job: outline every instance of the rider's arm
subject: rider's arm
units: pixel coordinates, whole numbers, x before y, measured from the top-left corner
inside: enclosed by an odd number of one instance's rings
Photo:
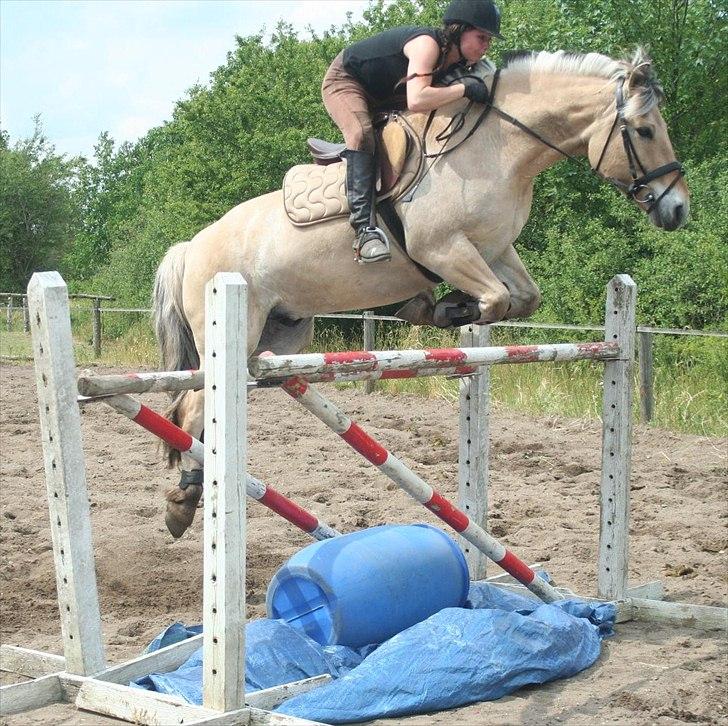
[[[430,35],[421,35],[412,39],[404,45],[403,52],[409,61],[407,73],[408,77],[414,74],[425,74],[414,77],[407,82],[407,106],[410,111],[428,111],[442,106],[463,97],[465,88],[461,83],[456,83],[450,86],[442,87],[432,87],[432,72],[438,63],[440,52],[437,42]]]

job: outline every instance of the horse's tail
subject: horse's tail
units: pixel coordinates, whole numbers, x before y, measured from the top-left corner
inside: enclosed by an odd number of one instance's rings
[[[153,324],[160,352],[160,361],[161,371],[198,369],[200,361],[190,326],[185,316],[182,301],[182,285],[185,268],[185,258],[188,242],[180,242],[168,250],[159,266],[156,274],[152,296],[152,314]],[[179,407],[185,392],[180,392],[173,396],[172,402],[163,414],[174,423],[179,425]],[[174,466],[180,459],[180,452],[165,444],[164,449],[169,466]]]

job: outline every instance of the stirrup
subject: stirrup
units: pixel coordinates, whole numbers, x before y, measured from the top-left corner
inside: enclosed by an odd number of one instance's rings
[[[381,228],[368,226],[362,229],[357,235],[353,245],[354,257],[355,261],[361,264],[366,264],[391,260],[390,244],[385,232]],[[373,256],[362,256],[362,249],[370,242],[379,243],[385,249]]]

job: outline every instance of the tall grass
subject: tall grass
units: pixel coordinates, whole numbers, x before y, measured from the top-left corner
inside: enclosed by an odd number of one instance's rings
[[[148,313],[108,313],[102,316],[102,350],[100,359],[95,358],[93,346],[93,328],[91,312],[87,307],[71,306],[71,319],[75,359],[78,367],[85,367],[93,365],[116,366],[132,369],[143,367],[154,367],[158,364],[157,345],[149,322]],[[32,347],[30,335],[22,332],[22,317],[15,315],[12,321],[13,331],[0,330],[0,357],[6,359],[32,359]]]
[[[705,338],[677,339],[666,336],[654,336],[655,411],[652,425],[676,431],[711,436],[728,436],[728,345],[725,341]],[[602,403],[602,365],[587,360],[569,363],[550,363],[531,365],[499,365],[491,367],[491,402],[496,410],[515,410],[537,415],[550,415],[580,418],[600,418]],[[97,360],[93,356],[91,316],[87,310],[75,309],[72,314],[76,360],[79,367],[97,364],[128,368],[155,367],[158,362],[156,344],[146,315],[133,313],[106,314],[103,318],[104,330],[101,359]],[[459,332],[427,328],[415,328],[404,324],[377,321],[375,349],[382,350],[459,346]],[[393,394],[404,393],[456,401],[459,394],[459,379],[437,376],[377,382],[375,390]],[[363,348],[361,323],[357,321],[318,321],[311,350],[330,351],[359,349]],[[561,342],[589,338],[597,340],[600,334],[573,334],[525,329],[493,328],[491,334],[492,345],[527,344],[550,341]],[[0,336],[0,356],[33,356],[29,335],[22,333],[1,331]],[[634,402],[635,421],[639,413],[639,397],[635,392]],[[16,331],[23,328],[20,320],[15,323]],[[635,391],[639,391],[635,369]]]

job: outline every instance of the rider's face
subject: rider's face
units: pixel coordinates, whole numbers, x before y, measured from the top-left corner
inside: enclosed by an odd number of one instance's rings
[[[474,63],[481,59],[487,52],[490,46],[493,36],[486,31],[476,28],[471,28],[462,33],[460,44],[460,49],[463,56],[468,63]]]

